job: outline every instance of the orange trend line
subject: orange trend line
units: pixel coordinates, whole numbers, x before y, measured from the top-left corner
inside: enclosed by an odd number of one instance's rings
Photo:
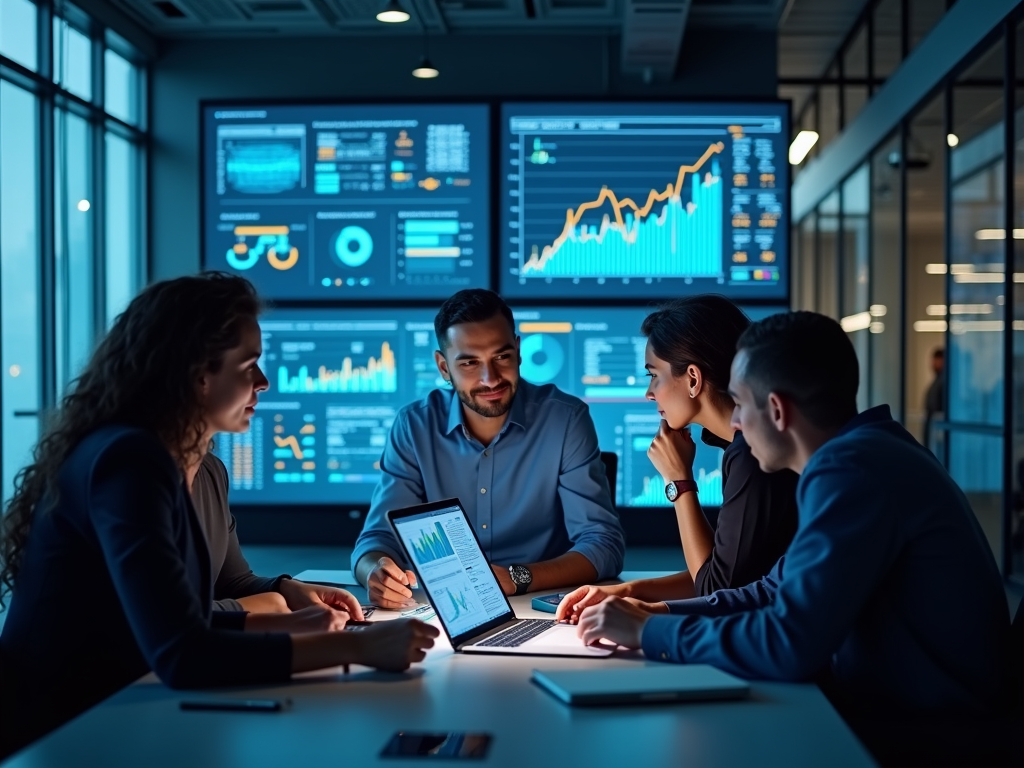
[[[629,206],[634,212],[634,217],[638,220],[648,215],[655,204],[679,195],[681,191],[686,174],[696,172],[714,155],[723,151],[724,145],[721,141],[709,147],[696,163],[679,167],[675,184],[667,186],[663,193],[652,189],[644,206],[640,208],[631,198],[618,199],[613,191],[606,186],[602,188],[596,200],[584,203],[574,210],[567,209],[566,222],[562,232],[554,242],[544,247],[539,257],[532,256],[523,268],[524,272],[534,269],[540,270],[568,238],[587,210],[599,208],[608,200],[613,207],[616,223],[621,227],[625,227],[622,209]]]
[[[303,459],[303,453],[300,448],[297,438],[295,436],[291,436],[284,438],[275,435],[274,438],[276,444],[279,448],[290,447],[296,459],[301,460]]]

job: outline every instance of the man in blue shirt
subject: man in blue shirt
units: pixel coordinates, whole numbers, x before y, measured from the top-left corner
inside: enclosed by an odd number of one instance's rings
[[[891,418],[887,405],[856,414],[858,364],[852,345],[836,321],[808,312],[777,315],[755,324],[740,338],[729,388],[736,404],[732,425],[742,431],[763,471],[789,468],[801,475],[797,491],[799,528],[787,552],[769,576],[744,588],[716,592],[705,598],[639,606],[614,598],[582,612],[579,632],[587,643],[601,637],[642,649],[650,659],[708,664],[748,678],[797,681],[828,673],[831,693],[845,712],[983,712],[1001,704],[1009,655],[1009,615],[1001,579],[990,548],[964,494],[934,457]]]
[[[382,478],[374,492],[368,517],[354,549],[352,563],[359,582],[367,586],[371,602],[389,609],[404,606],[411,597],[415,576],[404,567],[401,549],[386,520],[386,511],[458,496],[505,593],[510,595],[611,578],[623,567],[624,537],[612,500],[594,426],[586,404],[551,385],[535,386],[519,379],[519,343],[511,310],[496,293],[475,288],[459,292],[445,302],[434,321],[439,350],[434,353],[438,369],[455,393],[439,390],[399,411],[390,432],[381,462]]]

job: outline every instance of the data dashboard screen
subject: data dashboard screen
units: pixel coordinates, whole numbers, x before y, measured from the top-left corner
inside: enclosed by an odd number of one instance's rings
[[[489,285],[490,250],[489,111],[487,105],[369,105],[203,106],[204,268],[233,272],[251,279],[264,296],[274,299],[379,299],[444,298],[463,288]]]
[[[269,391],[262,393],[248,433],[217,435],[216,450],[228,469],[232,504],[367,504],[380,475],[379,464],[389,430],[399,409],[444,385],[435,365],[434,309],[277,309],[261,319],[263,354],[260,364],[269,380]],[[533,308],[513,310],[521,343],[521,378],[537,385],[552,384],[588,402],[601,449],[618,454],[617,506],[665,506],[664,484],[646,454],[661,421],[654,403],[646,400],[645,338],[639,331],[647,310],[640,308]],[[694,470],[702,505],[717,506],[722,501],[721,451],[701,443],[697,426],[693,429],[697,448]],[[762,308],[747,310],[752,319],[759,319],[776,310]]]
[[[552,384],[583,399],[589,406],[601,450],[618,454],[616,501],[617,506],[666,506],[665,483],[655,470],[646,453],[662,422],[655,405],[646,399],[648,382],[645,366],[646,339],[639,330],[648,310],[640,308],[599,309],[595,308],[534,308],[513,310],[521,340],[521,378],[536,384]],[[722,452],[699,441],[699,428],[694,428],[697,451],[694,470],[702,505],[720,506],[722,497],[721,464]]]
[[[232,502],[244,504],[367,504],[379,477],[379,464],[387,434],[400,407],[425,396],[441,382],[434,360],[433,310],[279,310],[268,314],[261,321],[263,352],[260,364],[269,381],[269,390],[262,393],[248,433],[217,435],[216,450],[228,469]]]
[[[737,299],[786,299],[788,295],[788,105],[780,103],[746,104],[643,103],[535,104],[513,103],[502,107],[500,278],[502,294],[511,299],[577,297],[600,298],[674,296],[710,292],[721,293]]]

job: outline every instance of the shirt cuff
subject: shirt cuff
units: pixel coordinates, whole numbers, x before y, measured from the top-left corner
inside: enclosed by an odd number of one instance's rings
[[[647,620],[642,631],[641,642],[642,651],[647,658],[658,661],[671,662],[684,662],[677,651],[678,645],[676,641],[681,630],[682,618],[673,616],[656,615]]]
[[[292,580],[293,576],[286,574],[282,574],[277,577],[273,580],[272,587],[271,591],[276,592],[280,592],[281,582],[285,580]]]
[[[618,575],[620,568],[615,568],[611,558],[604,554],[601,547],[591,546],[586,543],[581,543],[573,546],[569,551],[578,553],[585,557],[592,565],[595,569],[598,575],[596,581],[601,581],[614,578]]]

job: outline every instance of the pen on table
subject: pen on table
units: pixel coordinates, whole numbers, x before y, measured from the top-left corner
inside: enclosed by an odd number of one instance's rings
[[[292,704],[291,699],[280,700],[232,700],[210,699],[212,700],[188,701],[180,701],[179,708],[186,711],[198,711],[202,710],[215,711],[264,712],[278,712]]]

